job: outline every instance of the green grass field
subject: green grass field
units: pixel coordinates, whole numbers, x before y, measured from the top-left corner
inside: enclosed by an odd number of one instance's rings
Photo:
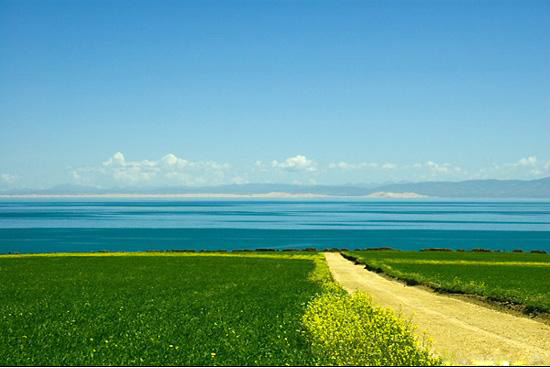
[[[353,251],[344,253],[353,257],[372,268],[412,284],[417,283],[427,285],[437,290],[452,292],[458,292],[479,295],[494,301],[516,303],[525,306],[524,312],[550,312],[550,254],[502,253],[452,252],[410,252],[388,251]]]
[[[0,256],[0,365],[241,365],[420,364],[427,365],[439,362],[414,340],[412,328],[388,311],[373,307],[367,299],[359,297],[352,298],[331,282],[326,266],[320,254],[267,255],[221,255],[145,254],[108,254],[48,256]],[[361,334],[343,342],[339,334],[350,335],[341,326],[351,317],[363,326]],[[340,316],[338,321],[321,316]],[[348,322],[348,332],[357,328]],[[387,330],[385,340],[372,336],[380,336]]]

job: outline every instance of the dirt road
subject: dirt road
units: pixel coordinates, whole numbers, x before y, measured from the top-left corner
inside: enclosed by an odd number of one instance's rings
[[[368,293],[376,304],[389,307],[401,313],[403,318],[410,319],[418,326],[418,332],[424,331],[431,337],[433,350],[438,353],[446,360],[456,364],[490,365],[495,364],[509,364],[550,365],[550,326],[527,318],[516,316],[450,297],[438,294],[416,287],[410,287],[396,281],[389,280],[375,273],[365,270],[363,266],[355,265],[337,253],[325,253],[325,257],[335,280],[350,292],[359,290]]]

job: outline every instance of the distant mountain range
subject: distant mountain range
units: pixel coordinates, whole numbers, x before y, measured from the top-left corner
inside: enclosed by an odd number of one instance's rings
[[[472,180],[457,182],[426,182],[399,184],[392,184],[386,185],[376,188],[376,191],[387,192],[412,192],[433,197],[458,198],[550,198],[550,177],[534,180]]]
[[[306,194],[313,195],[363,197],[369,196],[379,198],[420,198],[425,196],[429,197],[452,198],[550,198],[550,177],[534,180],[472,180],[456,182],[431,182],[401,183],[377,185],[360,184],[356,185],[304,185],[282,184],[239,184],[215,186],[189,187],[129,188],[104,188],[70,185],[57,186],[48,189],[38,190],[29,189],[0,191],[0,195],[92,195],[115,194],[152,195],[168,195],[172,194],[183,195],[203,194],[244,195],[256,195],[270,193],[282,193],[294,195]]]

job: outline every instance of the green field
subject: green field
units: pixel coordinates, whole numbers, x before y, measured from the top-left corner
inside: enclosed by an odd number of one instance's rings
[[[411,327],[386,310],[374,308],[365,296],[349,296],[331,281],[325,264],[320,254],[272,255],[163,254],[66,256],[0,256],[0,365],[245,365],[420,364],[427,365],[439,362],[414,340]],[[344,341],[341,337],[356,327],[350,320],[360,323],[362,332]],[[329,316],[340,316],[337,321]]]
[[[507,302],[523,305],[525,312],[550,312],[550,255],[544,254],[509,253],[445,252],[359,251],[343,252],[367,265],[374,270],[383,272],[388,275],[405,281],[410,284],[420,283],[441,291],[466,293],[487,297],[489,301]]]

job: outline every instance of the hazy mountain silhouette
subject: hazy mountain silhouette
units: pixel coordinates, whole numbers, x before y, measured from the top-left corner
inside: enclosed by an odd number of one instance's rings
[[[398,193],[415,193],[431,197],[454,198],[550,198],[550,177],[532,180],[472,180],[456,182],[435,182],[400,183],[377,185],[371,184],[337,185],[318,185],[272,184],[238,184],[215,186],[189,187],[185,186],[157,187],[131,187],[99,188],[90,186],[62,185],[40,190],[32,189],[8,190],[0,192],[0,194],[11,195],[39,194],[44,195],[67,194],[144,194],[199,194],[203,193],[220,194],[260,194],[276,192],[294,194],[313,194],[339,196],[366,196],[373,193],[383,192]]]

